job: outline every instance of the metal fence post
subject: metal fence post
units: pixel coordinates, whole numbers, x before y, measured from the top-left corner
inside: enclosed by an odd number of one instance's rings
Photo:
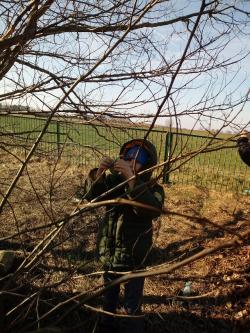
[[[166,161],[168,160],[170,155],[171,155],[172,145],[173,137],[173,133],[169,132],[168,132],[166,136],[165,144],[164,161]],[[163,183],[165,184],[170,183],[170,177],[169,175],[170,165],[168,161],[164,166],[163,171]]]
[[[57,145],[57,150],[58,158],[60,158],[60,125],[59,121],[56,121],[56,139],[57,137],[56,141]]]

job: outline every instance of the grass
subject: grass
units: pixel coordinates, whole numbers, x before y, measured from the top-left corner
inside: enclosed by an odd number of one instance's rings
[[[178,161],[172,164],[170,170],[178,169],[170,173],[169,181],[178,184],[195,184],[195,185],[223,191],[229,190],[240,191],[250,188],[250,171],[239,158],[235,143],[231,142],[226,142],[214,139],[212,142],[210,137],[200,137],[204,132],[198,131],[194,131],[193,136],[187,135],[186,131],[182,131],[180,135],[173,135],[171,149],[168,145],[168,151],[173,158],[186,155],[191,152],[196,151],[209,144],[209,148],[215,148],[223,143],[223,149],[197,155],[181,167],[179,167],[187,158],[183,157]],[[85,167],[92,167],[96,165],[102,155],[108,155],[115,159],[119,154],[120,146],[125,142],[136,137],[143,138],[147,129],[139,128],[118,128],[105,126],[84,124],[71,121],[65,122],[60,122],[52,121],[38,148],[38,153],[57,156],[60,151],[62,158],[74,164],[79,164]],[[22,135],[29,145],[36,139],[38,133],[43,127],[45,120],[38,118],[7,116],[0,116],[0,127],[6,132],[30,132]],[[157,149],[159,156],[159,161],[164,161],[165,155],[166,133],[159,130],[154,130],[150,134],[148,139],[154,143]],[[230,137],[226,134],[222,134],[219,139],[227,139]]]

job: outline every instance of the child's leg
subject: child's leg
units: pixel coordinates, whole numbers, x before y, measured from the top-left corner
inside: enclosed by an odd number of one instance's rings
[[[135,278],[137,279],[132,279],[128,281],[125,285],[125,304],[124,304],[126,312],[129,314],[136,314],[141,312],[141,307],[143,295],[144,280],[146,279],[142,278]]]
[[[144,279],[145,278],[136,278],[138,279],[133,279],[128,281],[125,285],[124,306],[127,313],[127,314],[132,315],[140,315],[141,313],[141,308],[143,295]],[[144,325],[143,318],[129,318],[123,321],[123,332],[126,333],[143,333],[144,331]]]
[[[108,312],[115,313],[118,304],[120,288],[120,284],[115,286],[109,289],[104,293],[103,310]],[[101,319],[101,325],[100,323],[101,332],[107,332],[109,333],[114,331],[114,317],[110,315],[106,315],[104,313]],[[111,282],[115,279],[117,278],[117,276],[113,274],[105,273],[103,277],[104,279],[104,283],[107,284]]]

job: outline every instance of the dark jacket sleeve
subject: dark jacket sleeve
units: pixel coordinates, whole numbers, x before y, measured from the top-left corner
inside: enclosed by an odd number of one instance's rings
[[[242,137],[237,140],[238,150],[240,156],[243,162],[250,166],[250,144],[248,138],[244,137]]]
[[[115,188],[118,184],[122,182],[122,178],[117,174],[108,174],[106,177],[105,172],[100,178],[96,179],[96,173],[98,169],[94,167],[89,173],[86,179],[84,184],[85,194],[84,198],[88,201],[90,201],[96,198],[102,194],[113,188]],[[102,198],[102,200],[113,199],[121,196],[122,193],[124,193],[124,187],[113,191]]]
[[[96,173],[98,169],[97,168],[93,168],[89,173],[85,181],[84,186],[85,193],[84,197],[87,201],[91,201],[93,199],[97,197],[103,193],[107,190],[107,186],[105,180],[106,177],[105,174],[98,179],[96,179]]]
[[[138,177],[136,180],[135,184],[133,189],[128,192],[128,195],[129,199],[140,202],[157,209],[157,210],[145,208],[142,208],[134,206],[134,212],[139,216],[144,217],[142,216],[153,218],[160,216],[162,207],[163,207],[165,196],[164,192],[163,187],[158,184],[151,186],[144,182]]]

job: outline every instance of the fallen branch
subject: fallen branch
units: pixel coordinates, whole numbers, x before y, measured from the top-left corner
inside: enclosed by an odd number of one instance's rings
[[[59,304],[49,311],[40,317],[40,321],[53,313],[57,310],[61,310],[62,307],[79,298],[84,297],[78,303],[77,305],[75,304],[58,319],[56,323],[60,322],[73,311],[78,307],[103,294],[104,292],[118,284],[121,284],[133,279],[141,277],[146,277],[158,275],[167,274],[172,272],[180,268],[205,257],[222,249],[240,246],[249,240],[250,232],[250,227],[248,230],[241,234],[240,240],[237,236],[231,240],[223,243],[219,243],[217,246],[210,248],[205,249],[194,255],[181,261],[174,264],[169,267],[164,267],[157,269],[146,270],[139,272],[134,272],[123,276],[116,279],[107,285],[94,292],[90,294],[86,295],[86,292],[78,294],[71,298]]]
[[[85,304],[83,306],[88,309],[95,312],[105,314],[113,317],[124,318],[141,318],[145,317],[144,313],[143,315],[135,315],[119,314],[110,312],[102,310],[103,309],[93,307],[89,305]]]

